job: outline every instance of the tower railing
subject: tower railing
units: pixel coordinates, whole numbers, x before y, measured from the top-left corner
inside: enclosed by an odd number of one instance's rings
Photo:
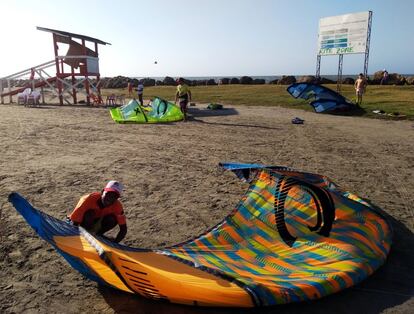
[[[16,87],[15,85],[15,81],[20,79],[29,80],[25,87],[29,87],[33,90],[37,87],[42,87],[42,97],[44,103],[44,98],[43,87],[49,87],[52,92],[53,96],[51,99],[62,97],[65,102],[70,104],[70,101],[63,96],[68,93],[71,97],[74,97],[74,93],[80,93],[88,97],[93,93],[99,91],[98,86],[89,77],[85,77],[85,73],[66,73],[62,71],[58,76],[50,75],[47,70],[52,67],[56,67],[56,60],[60,63],[63,71],[64,59],[81,59],[86,61],[88,71],[87,75],[92,76],[99,72],[98,62],[100,58],[83,55],[78,55],[74,56],[58,56],[53,60],[37,65],[1,78],[0,79],[0,98],[1,104],[4,104],[4,97],[9,96],[9,103],[13,102],[12,96],[18,93],[23,87],[22,86]],[[83,79],[70,82],[64,79],[71,76],[74,77],[82,75]],[[83,87],[86,82],[90,87],[90,93],[85,92]],[[59,90],[56,86],[52,85],[55,83],[60,84],[61,89]]]

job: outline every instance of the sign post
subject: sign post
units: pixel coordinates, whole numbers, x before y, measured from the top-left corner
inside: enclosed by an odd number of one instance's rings
[[[316,76],[318,80],[320,77],[320,65],[322,56],[339,55],[337,90],[340,91],[340,86],[342,82],[342,71],[343,55],[350,54],[365,54],[364,69],[364,75],[367,76],[368,72],[368,65],[370,40],[372,17],[372,11],[365,12],[362,12],[323,18],[319,20],[318,47]]]

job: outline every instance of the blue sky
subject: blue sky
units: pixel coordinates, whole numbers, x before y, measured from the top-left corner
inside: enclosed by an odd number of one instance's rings
[[[109,46],[100,46],[100,67],[102,76],[114,76],[118,75],[142,77],[147,76],[217,76],[315,74],[316,63],[317,38],[319,18],[372,10],[373,16],[369,66],[369,73],[386,68],[391,72],[409,74],[414,73],[414,37],[412,31],[412,17],[414,10],[414,0],[379,1],[345,0],[298,0],[294,1],[264,0],[182,0],[178,1],[164,0],[109,0],[67,1],[51,0],[33,1],[16,0],[12,1],[0,1],[1,19],[0,77],[20,71],[53,59],[52,34],[35,30],[39,26],[91,36],[113,44]],[[344,55],[343,74],[355,74],[363,71],[364,55]],[[338,56],[322,57],[321,74],[337,74]]]

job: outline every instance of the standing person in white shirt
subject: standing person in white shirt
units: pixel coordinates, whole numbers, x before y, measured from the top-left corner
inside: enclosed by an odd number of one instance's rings
[[[139,101],[141,106],[145,105],[143,103],[143,95],[144,87],[143,82],[141,79],[138,84],[137,90],[138,98]]]

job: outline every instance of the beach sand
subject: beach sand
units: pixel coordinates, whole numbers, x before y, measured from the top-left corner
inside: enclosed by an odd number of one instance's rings
[[[113,122],[106,108],[43,106],[39,109],[13,105],[0,105],[0,228],[1,245],[0,258],[0,313],[253,313],[246,310],[199,308],[160,303],[100,286],[82,277],[45,241],[41,240],[7,201],[8,194],[14,190],[26,197],[35,207],[61,219],[72,210],[81,195],[103,188],[108,179],[120,180],[127,187],[122,198],[128,220],[129,231],[123,243],[135,247],[158,248],[178,243],[202,233],[218,223],[234,208],[247,186],[230,173],[221,171],[218,167],[220,161],[249,162],[287,166],[300,170],[326,175],[343,188],[360,195],[385,211],[394,229],[393,246],[386,264],[373,275],[357,286],[313,302],[278,306],[256,310],[255,313],[411,313],[414,306],[414,219],[413,215],[414,193],[414,126],[412,121],[390,121],[318,114],[276,107],[242,107],[226,105],[223,111],[208,111],[202,103],[190,108],[192,119],[185,123],[149,125],[120,125]],[[305,125],[293,125],[290,120],[297,116],[305,119]]]

